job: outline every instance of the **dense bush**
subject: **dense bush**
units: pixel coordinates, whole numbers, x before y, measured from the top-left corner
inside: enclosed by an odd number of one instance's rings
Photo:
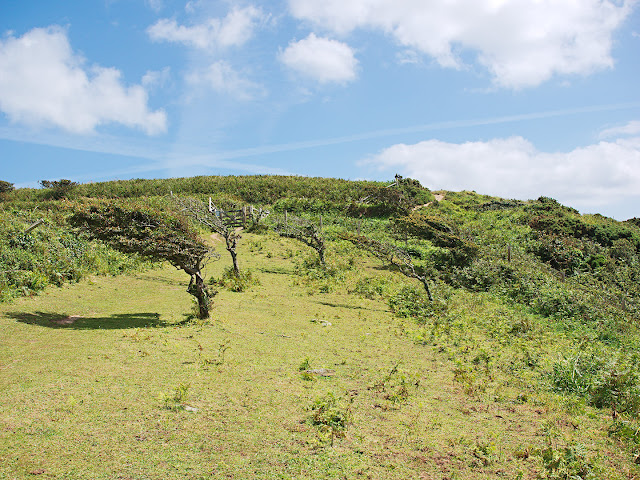
[[[393,219],[391,226],[398,233],[402,236],[404,234],[422,239],[429,240],[435,246],[448,249],[451,255],[451,260],[450,265],[460,267],[470,264],[473,259],[478,253],[479,249],[477,245],[469,240],[463,239],[453,226],[446,222],[443,218],[436,216],[428,215],[418,212],[413,212],[409,215]]]
[[[0,194],[10,192],[14,190],[14,184],[7,181],[1,180],[0,181]]]
[[[25,227],[33,221],[32,215],[19,211],[0,212],[0,301],[6,300],[22,295],[32,295],[51,285],[60,286],[65,283],[77,281],[89,274],[101,274],[114,275],[139,267],[140,260],[120,254],[100,244],[92,243],[67,231],[58,224],[55,217],[46,217],[42,225],[28,233],[24,233]]]
[[[139,179],[92,183],[79,185],[78,194],[91,197],[108,197],[115,198],[166,195],[170,192],[183,195],[201,195],[226,194],[234,197],[236,201],[255,204],[272,204],[282,198],[311,198],[346,204],[353,200],[364,197],[369,187],[381,185],[377,182],[361,181],[349,181],[340,179],[284,176],[260,175],[256,176],[201,176],[185,178],[157,179]]]
[[[407,215],[414,207],[426,204],[433,201],[434,197],[428,189],[424,187],[416,179],[397,177],[394,184],[385,186],[379,185],[374,185],[367,187],[367,194],[363,197],[352,203],[346,208],[346,213],[352,217],[383,217]]]
[[[389,306],[391,310],[396,316],[404,318],[412,318],[420,324],[427,322],[431,318],[443,314],[446,310],[446,301],[442,299],[437,299],[431,302],[422,290],[416,288],[411,286],[406,286],[389,298]]]
[[[42,188],[46,190],[45,198],[50,199],[58,200],[69,197],[69,196],[78,185],[78,183],[67,179],[62,179],[57,181],[42,180],[39,182]]]
[[[596,408],[612,408],[619,412],[634,414],[640,413],[640,359],[637,354],[629,356],[591,348],[583,351],[568,355],[554,364],[551,379],[553,389],[559,392],[574,394],[586,397],[589,403]]]
[[[234,292],[243,292],[251,288],[252,286],[261,284],[260,283],[259,279],[254,276],[252,270],[243,270],[238,276],[234,271],[233,267],[231,266],[225,268],[222,274],[219,278],[211,277],[208,283],[211,285],[223,287]]]
[[[634,245],[636,251],[640,252],[640,233],[635,226],[616,221],[597,215],[589,217],[581,216],[577,211],[562,206],[555,201],[538,199],[538,201],[528,206],[527,210],[532,214],[529,223],[532,229],[548,235],[567,237],[578,239],[588,239],[606,247],[611,247],[616,240],[627,239]]]

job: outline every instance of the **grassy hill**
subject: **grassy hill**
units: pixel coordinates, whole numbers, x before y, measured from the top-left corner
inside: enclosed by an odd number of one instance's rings
[[[409,179],[392,188],[382,183],[287,177],[201,177],[80,185],[57,201],[45,190],[9,192],[0,202],[0,299],[0,382],[4,395],[0,415],[0,478],[29,478],[37,473],[49,478],[226,478],[627,479],[638,475],[640,391],[638,342],[640,230],[636,221],[619,222],[596,215],[583,215],[548,198],[520,202],[466,192],[430,192]],[[224,256],[206,268],[218,291],[210,321],[192,320],[184,275],[172,268],[127,257],[72,233],[64,219],[85,196],[161,203],[167,192],[211,198],[227,208],[249,203],[272,210],[264,225],[273,224],[286,211],[323,225],[327,265],[320,265],[312,248],[264,228],[241,233],[239,265],[260,283],[236,293],[221,279],[230,262],[222,245],[206,231],[201,232]],[[364,238],[407,251],[414,269],[427,278],[434,298],[430,303],[420,283],[360,247]],[[41,217],[44,223],[25,235],[25,228]]]

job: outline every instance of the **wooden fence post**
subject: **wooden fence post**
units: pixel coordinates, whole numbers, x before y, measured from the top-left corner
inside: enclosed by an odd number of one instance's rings
[[[287,226],[287,211],[285,208],[284,215],[284,220],[285,230]]]
[[[247,209],[246,205],[242,207],[242,222],[243,228],[246,228],[247,218]]]
[[[33,230],[37,227],[43,223],[44,223],[44,219],[39,219],[27,228],[24,230],[23,234],[29,233],[29,232]]]
[[[319,230],[322,231],[323,226],[322,215],[320,215],[319,220]]]

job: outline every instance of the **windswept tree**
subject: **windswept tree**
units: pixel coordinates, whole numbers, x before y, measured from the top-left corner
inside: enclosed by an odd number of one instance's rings
[[[14,190],[14,184],[10,182],[2,180],[0,180],[0,194],[2,193],[6,193],[10,192]]]
[[[222,216],[217,215],[213,212],[221,212],[212,204],[213,213],[207,205],[198,199],[190,197],[179,197],[172,194],[172,198],[182,213],[191,218],[198,223],[208,228],[213,232],[217,233],[223,237],[225,241],[227,250],[232,258],[233,272],[236,277],[240,279],[240,270],[238,265],[237,252],[237,244],[241,236],[235,228],[224,223]]]
[[[340,237],[349,241],[358,247],[365,250],[396,267],[405,276],[419,280],[422,284],[430,301],[434,301],[429,287],[427,275],[423,270],[414,264],[412,259],[408,252],[394,245],[388,243],[375,240],[364,236],[345,233]]]
[[[437,216],[428,215],[415,211],[408,215],[391,219],[391,228],[402,236],[411,236],[416,238],[429,240],[435,246],[448,249],[450,256],[450,266],[461,267],[470,265],[479,252],[479,247],[470,240],[463,239],[459,232],[451,225],[447,223],[444,219]]]
[[[186,272],[191,278],[187,291],[196,298],[198,305],[198,317],[202,319],[209,317],[211,301],[214,293],[210,292],[202,275],[202,270],[208,260],[217,257],[190,226],[186,218],[170,214],[147,206],[118,204],[104,201],[95,201],[91,203],[79,205],[76,212],[67,219],[70,224],[85,233],[92,239],[99,240],[126,254],[136,254],[156,261],[167,261],[173,266]]]
[[[281,236],[295,239],[307,245],[315,250],[318,254],[321,265],[326,266],[325,255],[326,246],[324,238],[319,227],[312,222],[306,219],[289,215],[278,219],[274,226],[274,230]]]
[[[62,179],[55,181],[44,180],[38,181],[42,188],[47,189],[49,194],[52,199],[58,200],[67,197],[79,183],[72,181],[68,179]]]

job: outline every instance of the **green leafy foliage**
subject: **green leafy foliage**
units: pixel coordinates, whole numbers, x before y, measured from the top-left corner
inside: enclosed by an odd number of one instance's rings
[[[89,274],[114,275],[141,268],[142,264],[139,259],[122,254],[102,244],[94,243],[65,230],[57,216],[43,212],[37,214],[44,216],[44,222],[39,226],[28,233],[24,233],[27,226],[34,223],[32,215],[20,210],[8,209],[0,213],[0,301],[5,301],[19,296],[36,294],[49,285],[60,286],[68,282],[75,282]]]
[[[392,312],[398,317],[415,319],[419,324],[423,324],[433,317],[446,314],[446,301],[439,299],[431,301],[417,288],[410,286],[404,286],[395,294],[389,298],[389,306]]]
[[[173,411],[183,410],[188,397],[188,393],[190,388],[190,384],[183,383],[179,383],[173,390],[170,394],[164,394],[162,397],[165,409]]]
[[[320,227],[315,225],[312,221],[299,217],[286,216],[276,219],[273,223],[274,230],[281,236],[295,239],[314,249],[318,255],[318,259],[321,265],[326,265],[325,255],[326,247],[325,238],[321,231]]]
[[[336,438],[341,438],[345,436],[351,417],[351,413],[350,409],[343,400],[338,399],[333,393],[329,392],[323,397],[317,398],[309,408],[312,411],[309,422],[318,429],[320,435],[323,440],[329,442],[332,447]]]
[[[599,215],[588,217],[581,216],[577,211],[562,206],[554,200],[542,197],[526,208],[532,214],[529,223],[532,229],[545,234],[580,239],[588,239],[606,247],[612,246],[614,241],[622,239],[629,239],[635,247],[636,251],[640,251],[640,233],[634,226],[608,219]]]
[[[67,219],[70,224],[86,234],[89,238],[99,240],[124,253],[135,254],[157,261],[167,261],[174,266],[183,270],[192,278],[187,291],[198,300],[200,318],[208,318],[212,294],[207,288],[201,274],[204,263],[211,255],[210,249],[190,226],[186,218],[146,205],[117,203],[110,201],[94,201],[77,205],[75,213]]]
[[[230,266],[225,268],[220,278],[211,277],[209,284],[226,288],[231,291],[236,292],[243,292],[249,290],[252,286],[259,285],[260,283],[259,279],[253,275],[252,270],[244,270],[238,274],[236,274],[232,266]]]
[[[0,180],[0,194],[2,194],[10,192],[14,190],[14,184],[10,182],[2,180]]]
[[[584,446],[578,444],[572,445],[568,445],[560,449],[555,449],[550,442],[547,447],[538,452],[545,470],[545,476],[540,478],[545,478],[551,480],[597,480],[601,478],[593,462],[587,456]]]
[[[450,252],[450,258],[447,264],[438,265],[441,269],[450,266],[455,266],[459,267],[469,265],[478,252],[479,248],[471,241],[462,238],[453,226],[446,222],[443,218],[436,216],[428,215],[415,211],[408,215],[399,218],[395,218],[392,223],[393,228],[402,235],[406,234],[415,237],[431,241],[435,246],[445,248]]]
[[[377,185],[369,187],[366,196],[350,204],[346,210],[348,215],[356,217],[385,217],[401,215],[405,215],[409,213],[413,207],[426,204],[432,201],[434,197],[428,189],[423,187],[420,182],[414,179],[397,176],[394,184],[390,185]]]
[[[634,414],[640,413],[640,358],[637,354],[630,356],[600,349],[589,349],[585,352],[582,351],[568,355],[554,364],[551,376],[552,386],[556,391],[574,394],[586,397],[591,405],[597,408],[612,408],[619,412]]]
[[[70,195],[79,184],[68,179],[63,179],[55,181],[43,180],[39,182],[43,189],[45,189],[47,192],[46,198],[57,200],[69,197]]]

